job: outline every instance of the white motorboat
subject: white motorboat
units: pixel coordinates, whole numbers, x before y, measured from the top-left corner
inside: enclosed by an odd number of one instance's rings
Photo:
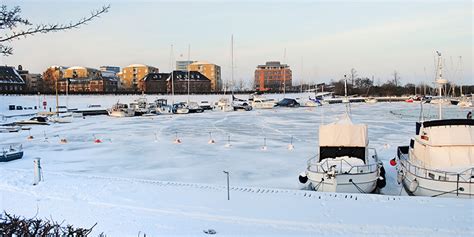
[[[155,100],[156,108],[156,113],[161,114],[172,114],[173,112],[172,106],[167,104],[167,99],[157,99]]]
[[[327,104],[330,102],[328,101],[334,100],[335,97],[333,92],[319,92],[315,94],[315,99],[319,101],[323,104]]]
[[[373,97],[369,97],[365,99],[365,103],[370,104],[374,104],[378,102],[379,101],[375,98]]]
[[[211,102],[210,104],[207,100],[205,101],[200,101],[199,106],[204,110],[212,110]]]
[[[47,117],[43,117],[37,116],[39,117],[34,117],[28,120],[22,120],[14,123],[17,125],[49,125]]]
[[[187,108],[189,113],[201,113],[205,110],[202,108],[201,108],[197,102],[187,101],[188,102],[183,102],[184,106]]]
[[[129,104],[129,108],[133,110],[135,112],[134,115],[135,116],[141,116],[145,114],[148,114],[153,111],[151,111],[149,105],[146,98],[144,97],[140,97],[133,102]]]
[[[461,97],[461,99],[460,99],[458,104],[456,104],[460,107],[465,108],[473,107],[473,99],[472,95],[468,97],[466,96]]]
[[[226,112],[234,111],[234,109],[231,102],[230,102],[228,98],[222,97],[216,102],[215,103],[215,107],[214,105],[215,110]]]
[[[187,114],[189,113],[189,109],[187,107],[185,103],[181,102],[179,103],[177,103],[173,105],[172,110],[174,114]]]
[[[20,131],[22,127],[21,126],[11,125],[4,125],[0,126],[0,133],[7,133],[14,132],[18,132]]]
[[[114,117],[131,117],[135,115],[135,111],[133,109],[129,108],[127,104],[122,104],[117,102],[117,103],[112,106],[112,108],[107,110],[109,116]]]
[[[264,97],[264,96],[257,94],[252,94],[249,99],[250,105],[255,109],[271,109],[275,107],[277,102],[273,99],[269,99]]]
[[[302,107],[317,107],[323,105],[314,99],[308,98],[309,99],[296,98],[296,100],[300,105]]]
[[[309,188],[316,191],[327,192],[360,193],[368,193],[376,191],[378,188],[382,188],[386,186],[385,175],[385,171],[382,163],[378,158],[376,150],[368,147],[369,142],[368,137],[368,126],[365,124],[354,124],[350,118],[349,107],[350,103],[346,103],[346,112],[343,118],[337,122],[325,125],[320,125],[319,130],[319,153],[308,161],[306,171],[300,174],[299,181],[304,184],[309,183]],[[344,98],[348,101],[346,89]],[[347,86],[347,79],[345,79],[345,89]]]
[[[72,121],[72,114],[70,114],[72,113],[68,114],[68,116],[60,116],[59,114],[55,116],[52,116],[48,118],[48,121],[55,123],[71,123]]]
[[[248,111],[252,110],[252,107],[247,100],[240,99],[232,95],[232,106],[235,111],[237,110],[241,110]]]
[[[307,164],[307,169],[299,177],[300,182],[305,184],[309,182],[309,186],[312,190],[324,192],[365,193],[369,193],[385,186],[385,173],[382,162],[378,158],[376,150],[368,147],[368,129],[366,124],[353,124],[348,114],[347,115],[342,119],[335,123],[320,126],[319,131],[319,154],[309,160]]]
[[[443,119],[442,104],[439,104],[439,118],[436,120],[416,122],[416,134],[410,141],[409,146],[398,147],[398,182],[402,184],[409,195],[422,196],[468,198],[474,198],[474,120],[470,119]],[[442,78],[442,63],[441,54],[438,52],[438,65],[436,83],[437,81],[440,98],[441,96],[443,87],[448,81]]]

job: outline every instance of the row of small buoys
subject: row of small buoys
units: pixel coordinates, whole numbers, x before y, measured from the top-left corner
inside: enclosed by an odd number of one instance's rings
[[[178,137],[178,132],[175,132],[175,137],[173,141],[174,144],[182,144],[182,140]],[[93,138],[94,145],[95,144],[99,144],[103,143],[103,139],[97,138],[94,133]],[[293,136],[291,136],[290,144],[288,144],[287,149],[291,151],[295,149],[293,143]],[[216,142],[213,138],[211,132],[209,132],[209,139],[207,143],[213,145],[211,144],[216,144]],[[263,145],[261,148],[262,151],[267,151],[268,149],[266,142],[266,137],[264,137],[263,141]],[[226,148],[231,148],[232,146],[231,142],[230,135],[228,135],[227,143],[225,145]],[[67,144],[68,140],[65,138],[60,138],[59,144]],[[157,133],[154,133],[154,142],[158,142],[158,138]],[[33,140],[34,138],[35,137],[30,134],[27,138],[27,140]],[[49,142],[48,138],[45,132],[44,136],[44,140],[45,142]],[[56,135],[57,138],[60,135]]]

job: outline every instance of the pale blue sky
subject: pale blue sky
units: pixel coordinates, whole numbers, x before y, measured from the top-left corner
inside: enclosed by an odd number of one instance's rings
[[[35,23],[67,22],[85,16],[91,10],[110,3],[110,13],[77,30],[35,36],[13,42],[15,55],[1,58],[1,64],[16,65],[20,64],[34,72],[41,72],[51,65],[80,65],[97,68],[102,65],[116,65],[121,67],[134,63],[142,63],[156,66],[162,71],[170,71],[170,44],[174,45],[175,59],[187,59],[187,46],[191,44],[191,59],[208,61],[221,65],[224,81],[230,77],[230,37],[234,35],[235,78],[252,81],[255,66],[269,60],[283,60],[284,48],[287,53],[286,62],[292,67],[295,85],[301,81],[325,82],[340,78],[354,67],[361,76],[375,76],[382,83],[389,79],[395,69],[399,72],[403,83],[427,80],[432,81],[434,67],[433,62],[435,51],[440,50],[445,56],[448,78],[461,84],[458,67],[459,55],[463,58],[464,84],[474,84],[472,63],[473,45],[473,10],[471,1],[269,1],[112,1],[40,1],[26,0],[20,1],[4,0],[8,6],[18,5],[22,7],[23,15]]]

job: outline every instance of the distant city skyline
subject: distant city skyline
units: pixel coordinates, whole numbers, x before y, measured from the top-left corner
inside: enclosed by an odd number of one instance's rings
[[[354,67],[360,77],[374,77],[376,83],[383,83],[391,79],[394,71],[398,72],[403,84],[409,83],[432,82],[434,77],[434,58],[436,49],[444,54],[447,79],[457,84],[474,84],[472,55],[473,51],[472,22],[473,10],[471,1],[393,1],[387,2],[341,1],[215,1],[52,1],[27,0],[22,1],[6,0],[1,3],[11,7],[18,5],[22,8],[22,16],[34,23],[67,23],[85,16],[92,10],[110,3],[111,11],[87,25],[71,31],[37,35],[9,43],[14,47],[14,54],[8,57],[2,56],[0,64],[14,66],[21,65],[31,72],[42,73],[50,65],[81,66],[99,68],[104,65],[124,67],[136,63],[145,64],[159,68],[161,72],[169,72],[176,62],[170,63],[171,44],[174,50],[174,61],[188,61],[188,45],[192,46],[190,60],[211,62],[221,66],[223,83],[230,80],[230,64],[231,35],[234,35],[234,79],[253,83],[255,67],[269,61],[279,61],[289,65],[293,73],[293,84],[327,82],[340,79]],[[462,80],[459,62],[462,56]]]

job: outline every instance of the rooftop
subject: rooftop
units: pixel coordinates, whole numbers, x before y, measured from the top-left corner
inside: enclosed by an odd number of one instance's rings
[[[22,84],[26,83],[24,81],[15,69],[14,67],[6,66],[0,66],[0,83],[7,83]]]

